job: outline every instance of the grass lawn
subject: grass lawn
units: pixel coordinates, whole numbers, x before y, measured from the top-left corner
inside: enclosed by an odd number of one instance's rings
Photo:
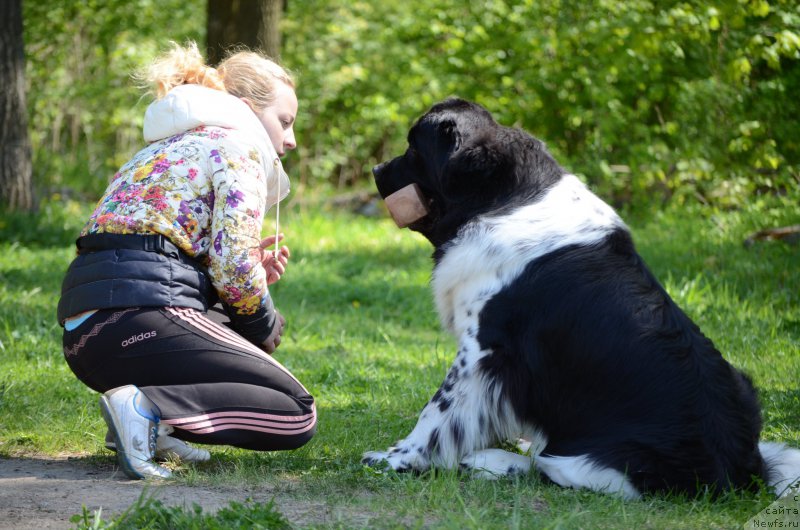
[[[767,495],[730,494],[718,500],[659,497],[627,503],[613,497],[561,489],[541,482],[535,474],[519,479],[487,482],[444,471],[421,476],[382,474],[359,465],[364,450],[383,449],[411,431],[418,413],[441,382],[455,354],[454,339],[441,332],[428,286],[431,248],[419,235],[396,229],[391,221],[290,206],[283,209],[282,222],[293,257],[286,275],[271,291],[288,324],[287,336],[276,355],[318,399],[319,433],[307,446],[291,453],[258,453],[222,447],[212,449],[211,463],[177,468],[177,480],[189,485],[280,483],[297,498],[322,499],[332,508],[347,507],[364,515],[357,523],[344,519],[331,527],[540,528],[737,528],[773,500]],[[747,235],[760,228],[800,223],[797,197],[754,204],[744,211],[669,210],[644,217],[628,218],[637,245],[656,276],[731,362],[751,375],[760,391],[764,409],[764,439],[800,443],[800,247],[780,242],[760,242],[747,249],[741,244]],[[0,214],[0,456],[72,454],[111,459],[102,447],[105,427],[98,411],[96,394],[79,383],[64,363],[55,311],[62,275],[72,256],[72,242],[88,212],[87,205],[51,203],[38,218]],[[233,512],[253,509],[234,505]]]

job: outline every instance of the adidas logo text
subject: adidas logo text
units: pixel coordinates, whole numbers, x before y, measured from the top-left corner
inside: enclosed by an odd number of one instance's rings
[[[153,331],[142,333],[132,336],[121,343],[121,347],[126,347],[135,343],[139,341],[156,337],[157,333],[155,329]]]

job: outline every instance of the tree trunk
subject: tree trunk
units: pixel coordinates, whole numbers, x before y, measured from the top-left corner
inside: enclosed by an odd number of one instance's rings
[[[243,45],[252,50],[259,50],[272,57],[277,58],[280,52],[280,37],[279,24],[284,7],[284,0],[207,0],[207,57],[209,64],[216,65],[223,59],[227,50]]]
[[[33,208],[32,169],[32,158],[27,126],[27,110],[25,98],[24,67],[24,50],[21,0],[3,0],[0,4],[0,204],[5,207],[29,210]]]
[[[282,14],[283,5],[283,0],[261,0],[262,22],[259,31],[258,38],[262,51],[272,58],[279,58],[280,54],[281,35],[280,32],[280,22]]]

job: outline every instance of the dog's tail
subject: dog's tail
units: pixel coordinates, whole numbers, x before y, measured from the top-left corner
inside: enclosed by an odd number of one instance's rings
[[[781,496],[800,490],[800,450],[789,447],[781,443],[769,442],[759,442],[759,448],[765,463],[767,484],[775,490],[776,495]]]

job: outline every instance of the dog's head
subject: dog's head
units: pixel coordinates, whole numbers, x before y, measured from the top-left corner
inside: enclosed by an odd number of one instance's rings
[[[454,236],[460,226],[478,215],[531,201],[560,178],[564,171],[547,152],[543,143],[520,129],[504,127],[496,123],[489,112],[478,104],[452,97],[435,105],[416,122],[408,133],[408,148],[404,154],[373,169],[377,188],[399,226],[406,226],[421,233],[438,247]]]

